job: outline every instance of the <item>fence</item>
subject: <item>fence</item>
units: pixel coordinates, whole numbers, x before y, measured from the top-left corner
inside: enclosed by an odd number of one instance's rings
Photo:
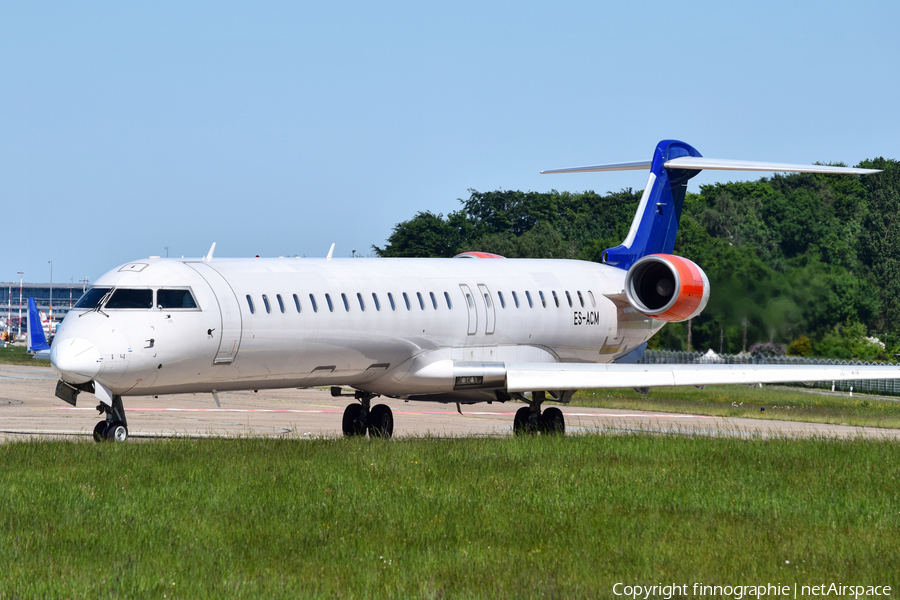
[[[822,358],[811,358],[788,356],[737,354],[738,355],[679,351],[657,350],[646,350],[639,362],[643,364],[765,364],[810,365],[885,366],[884,362],[852,361]],[[852,391],[862,393],[881,395],[900,396],[900,380],[858,380],[854,381],[818,381],[812,383],[812,387],[848,392]],[[811,387],[802,383],[788,383],[784,385],[802,387]]]

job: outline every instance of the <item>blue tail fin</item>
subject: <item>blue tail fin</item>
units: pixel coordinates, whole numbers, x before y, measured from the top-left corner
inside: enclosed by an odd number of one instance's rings
[[[47,342],[35,302],[34,298],[28,297],[27,325],[27,347],[26,352],[33,353],[43,350],[49,350],[50,346]]]
[[[678,140],[663,140],[658,144],[651,161],[627,162],[540,171],[547,174],[632,170],[651,168],[651,173],[626,240],[620,245],[606,250],[603,254],[604,263],[627,270],[639,259],[650,254],[669,254],[673,251],[686,191],[687,181],[704,169],[745,171],[823,173],[864,175],[880,172],[873,169],[850,168],[825,165],[811,165],[705,158],[692,146]]]
[[[673,250],[688,181],[700,171],[692,169],[666,168],[665,162],[682,157],[701,157],[700,153],[690,145],[676,140],[662,140],[658,145],[654,153],[651,165],[651,173],[626,240],[620,245],[606,250],[603,255],[604,263],[627,270],[635,262],[646,255],[661,253],[670,254]]]

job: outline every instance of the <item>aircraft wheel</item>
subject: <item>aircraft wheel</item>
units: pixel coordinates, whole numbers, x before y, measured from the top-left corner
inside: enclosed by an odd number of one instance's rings
[[[394,423],[391,409],[387,405],[379,404],[372,408],[369,415],[368,426],[368,430],[370,437],[377,438],[391,438],[392,436]]]
[[[527,406],[519,409],[517,411],[514,418],[514,435],[520,435],[533,432],[529,422],[530,418],[531,408]]]
[[[349,437],[356,436],[365,435],[366,431],[366,426],[363,406],[359,404],[351,404],[346,407],[343,415],[342,424],[342,428],[344,435]]]
[[[93,438],[97,443],[101,442],[106,439],[106,433],[109,423],[105,420],[97,423],[93,431]]]
[[[542,412],[541,419],[541,423],[542,433],[547,434],[561,435],[565,433],[565,428],[564,417],[560,409],[555,407],[549,407]]]
[[[128,436],[128,431],[126,425],[120,421],[113,421],[109,426],[105,433],[106,439],[108,439],[120,443],[124,442]]]

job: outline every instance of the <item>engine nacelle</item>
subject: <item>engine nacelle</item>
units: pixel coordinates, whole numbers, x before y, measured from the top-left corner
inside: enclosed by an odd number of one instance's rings
[[[710,288],[708,278],[699,266],[687,259],[673,255],[661,254],[647,255],[639,260],[628,270],[625,280],[625,293],[630,304],[641,313],[654,319],[670,322],[678,322],[687,320],[701,313],[709,300]]]

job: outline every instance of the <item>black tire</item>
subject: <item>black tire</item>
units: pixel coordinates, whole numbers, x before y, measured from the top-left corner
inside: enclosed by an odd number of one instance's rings
[[[128,431],[126,425],[120,421],[113,421],[106,430],[105,435],[106,439],[120,443],[124,442],[128,437]]]
[[[519,409],[517,411],[514,418],[514,435],[521,435],[532,432],[529,423],[531,408],[527,406]]]
[[[394,422],[391,409],[387,405],[379,404],[372,408],[369,415],[368,430],[370,436],[374,438],[391,438],[393,432]]]
[[[351,404],[346,407],[343,415],[342,424],[342,428],[344,435],[349,437],[365,435],[366,431],[366,426],[363,406],[359,404]]]
[[[555,407],[549,407],[542,412],[541,419],[541,423],[542,433],[554,435],[564,435],[565,429],[564,416],[560,409]]]
[[[97,423],[93,431],[93,438],[95,442],[103,442],[106,438],[106,432],[109,424],[110,423],[104,420]]]

